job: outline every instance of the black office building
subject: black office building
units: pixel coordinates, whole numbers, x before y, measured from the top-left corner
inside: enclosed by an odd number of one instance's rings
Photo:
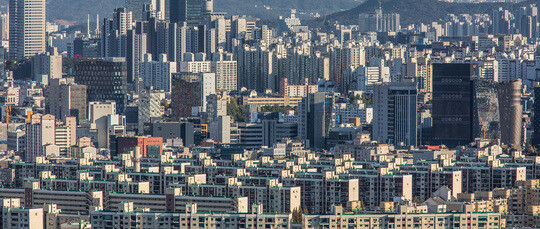
[[[328,135],[330,129],[331,117],[331,113],[334,102],[334,96],[323,92],[317,92],[319,93],[308,94],[308,96],[304,97],[298,107],[299,114],[298,119],[298,135],[305,143],[309,148],[318,148],[320,149],[325,147],[325,139]]]
[[[533,127],[534,131],[532,141],[532,145],[540,145],[540,86],[536,86],[535,88],[534,86],[534,94],[533,113],[534,113],[533,120]]]
[[[448,63],[450,64],[433,64],[433,97],[432,124],[433,122],[432,144],[443,144],[452,147],[469,144],[474,140],[473,133],[473,109],[474,93],[473,95],[474,85],[472,79],[477,66],[476,64]]]
[[[165,141],[168,139],[175,139],[177,138],[182,140],[183,146],[191,146],[197,143],[195,139],[195,127],[193,123],[189,122],[156,122],[152,123],[144,123],[144,135],[150,135],[154,137],[162,137]]]
[[[115,57],[113,58],[80,60],[76,62],[73,69],[73,73],[76,83],[87,86],[87,101],[105,101],[112,100],[116,102],[117,112],[119,114],[124,114],[127,101],[127,66],[124,58]]]
[[[100,39],[78,38],[76,38],[73,42],[73,57],[78,59],[89,58],[97,58],[101,56],[101,43]]]
[[[176,23],[180,24],[186,21],[190,25],[196,25],[200,23],[204,19],[206,15],[208,15],[213,12],[213,0],[170,0],[170,20],[172,23]]]

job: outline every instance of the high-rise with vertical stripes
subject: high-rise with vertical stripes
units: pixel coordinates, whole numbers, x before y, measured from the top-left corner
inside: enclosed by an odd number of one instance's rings
[[[45,42],[46,0],[9,0],[9,24],[10,22],[9,36],[10,58],[21,58],[28,57],[45,52]]]

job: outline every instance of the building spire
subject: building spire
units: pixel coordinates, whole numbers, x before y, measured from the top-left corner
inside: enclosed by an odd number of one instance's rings
[[[88,14],[87,17],[87,36],[89,39],[90,35],[90,14]]]

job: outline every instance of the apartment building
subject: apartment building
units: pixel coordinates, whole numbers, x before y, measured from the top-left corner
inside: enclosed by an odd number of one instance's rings
[[[120,211],[97,211],[91,213],[91,218],[92,228],[143,228],[211,228],[209,229],[227,228],[291,228],[292,214],[263,213],[259,205],[255,205],[251,213],[204,213],[199,211],[197,204],[187,204],[185,213],[167,212],[152,212],[141,209],[135,209],[133,203],[122,203]]]
[[[2,199],[1,220],[1,227],[7,229],[35,229],[44,229],[43,218],[43,209],[39,208],[26,208],[21,206],[20,199]]]
[[[394,228],[398,229],[413,228],[419,228],[423,229],[434,228],[458,228],[462,229],[471,228],[505,228],[506,222],[500,213],[475,213],[471,212],[465,213],[443,213],[437,214],[415,213],[404,213],[364,214],[345,213],[341,207],[335,207],[331,215],[304,215],[302,221],[302,228],[306,229],[313,228]]]

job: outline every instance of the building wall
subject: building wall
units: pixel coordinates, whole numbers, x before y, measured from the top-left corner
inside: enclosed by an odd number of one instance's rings
[[[9,19],[10,27],[9,34],[10,58],[21,58],[30,56],[45,52],[45,42],[46,0],[13,0],[9,2]]]
[[[159,151],[159,155],[161,155],[163,151],[163,138],[159,137],[118,137],[117,140],[117,154],[129,153],[129,151],[134,150],[134,147],[140,147],[141,151],[143,157],[153,156],[154,157],[158,155],[149,155],[149,147],[154,147],[152,146],[158,147]]]

